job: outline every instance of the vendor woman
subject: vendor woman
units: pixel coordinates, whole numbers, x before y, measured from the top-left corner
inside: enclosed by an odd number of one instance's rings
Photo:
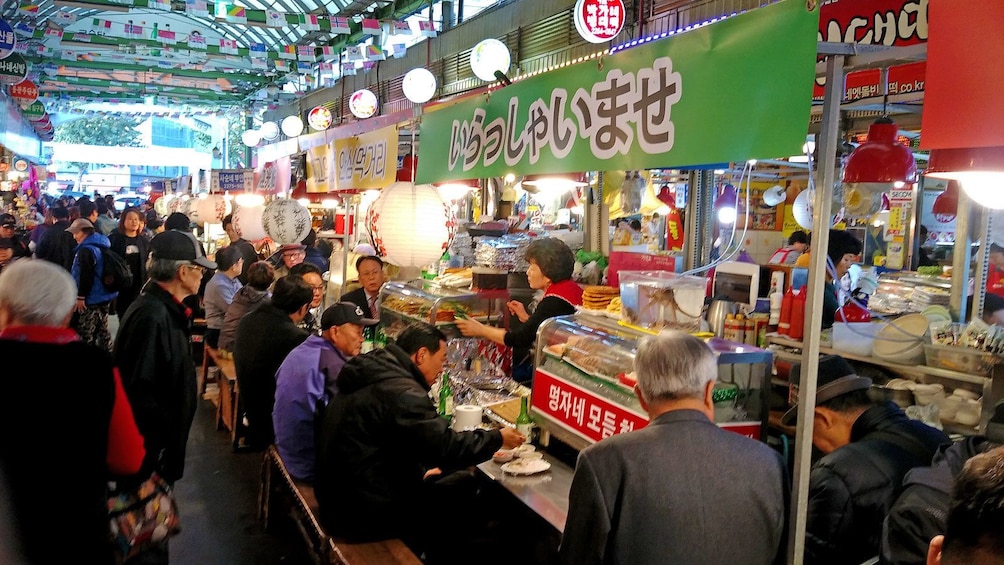
[[[521,302],[514,300],[507,302],[508,311],[523,323],[514,330],[491,327],[472,319],[457,320],[458,329],[466,336],[483,338],[514,348],[513,379],[523,382],[529,380],[532,374],[532,358],[529,353],[539,326],[547,318],[575,314],[575,307],[582,304],[582,288],[571,279],[575,261],[574,255],[570,248],[560,239],[542,237],[531,242],[526,250],[525,257],[529,265],[527,272],[528,283],[532,289],[544,291],[543,297],[530,315]]]
[[[829,233],[829,240],[827,248],[828,259],[833,263],[836,278],[831,278],[829,271],[824,284],[822,322],[823,329],[829,328],[833,326],[836,311],[840,303],[839,291],[842,279],[849,269],[851,265],[859,261],[863,246],[861,241],[849,232],[831,229]]]

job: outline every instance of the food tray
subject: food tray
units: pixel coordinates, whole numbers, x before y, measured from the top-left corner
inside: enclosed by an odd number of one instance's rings
[[[987,376],[996,363],[1000,362],[1000,358],[992,354],[975,349],[966,347],[925,344],[924,349],[927,366],[941,368],[959,372]]]

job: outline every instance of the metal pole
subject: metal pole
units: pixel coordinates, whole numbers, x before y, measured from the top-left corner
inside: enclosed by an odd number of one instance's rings
[[[816,192],[813,204],[813,230],[806,304],[805,339],[803,343],[799,389],[795,458],[791,507],[791,524],[787,559],[788,563],[800,564],[804,562],[806,527],[806,512],[809,489],[809,474],[811,463],[813,423],[817,387],[820,332],[815,330],[822,325],[822,307],[831,212],[831,200],[835,177],[836,145],[839,141],[840,105],[844,90],[844,55],[833,55],[826,60],[826,87],[819,144],[820,160],[816,174]]]

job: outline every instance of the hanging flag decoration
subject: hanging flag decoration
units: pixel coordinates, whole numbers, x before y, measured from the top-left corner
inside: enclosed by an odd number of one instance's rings
[[[354,76],[357,74],[356,65],[353,63],[344,63],[341,67],[341,72],[343,76]]]
[[[380,47],[372,45],[365,45],[365,59],[368,61],[380,61],[386,59],[386,55]]]
[[[267,70],[267,60],[259,58],[251,58],[251,68],[258,70]]]
[[[63,11],[61,10],[54,15],[52,19],[54,23],[64,27],[73,23],[77,20],[76,16],[67,11]]]
[[[397,35],[413,35],[413,31],[407,21],[394,20],[392,27],[392,34]]]
[[[249,44],[249,53],[250,57],[255,58],[267,58],[267,49],[264,43],[253,42]]]
[[[299,14],[299,22],[303,29],[310,31],[316,31],[320,30],[318,16],[310,14]]]
[[[278,57],[281,59],[292,60],[296,60],[296,50],[297,46],[293,45],[285,45],[287,46],[282,46],[280,51],[278,51]]]
[[[350,45],[345,48],[345,54],[346,60],[354,62],[364,60],[364,58],[361,47],[360,45]]]
[[[70,37],[70,41],[77,42],[90,43],[92,35],[85,33],[75,33]]]
[[[419,26],[420,34],[425,37],[436,37],[437,33],[434,27],[434,23],[429,20],[419,20]]]
[[[17,11],[21,14],[31,16],[37,16],[39,11],[39,4],[30,2],[21,2]]]
[[[176,44],[176,32],[168,30],[158,30],[157,39],[164,43],[173,45]]]
[[[45,38],[52,38],[61,39],[63,35],[62,29],[51,27],[47,27],[45,31]]]
[[[283,72],[289,72],[289,65],[288,61],[279,59],[274,61],[274,66],[276,71]],[[281,57],[281,52],[280,55]]]
[[[331,34],[349,34],[351,31],[348,18],[346,17],[335,16],[330,19]]]
[[[300,61],[308,61],[313,62],[315,59],[314,47],[311,45],[301,45],[297,47],[297,59]]]
[[[326,60],[330,60],[338,57],[338,55],[334,48],[327,46],[323,46],[318,48],[320,57]]]
[[[34,36],[35,26],[26,22],[19,22],[14,25],[13,31],[18,35],[24,37],[31,37]]]
[[[308,75],[312,74],[313,70],[311,63],[301,62],[297,62],[297,70],[300,74],[304,74]]]
[[[207,45],[206,38],[197,32],[193,32],[190,36],[189,34],[187,43],[190,48],[194,49],[207,50]]]
[[[399,59],[403,58],[406,54],[407,48],[405,44],[392,44],[392,55],[394,59]]]
[[[238,50],[238,45],[236,41],[237,40],[221,39],[220,38],[219,43],[220,53],[226,54],[237,55],[239,51]]]
[[[265,22],[266,26],[271,27],[281,28],[287,25],[285,14],[272,10],[267,10],[265,14]]]
[[[379,20],[370,18],[364,18],[361,23],[363,35],[364,34],[376,36],[380,34],[381,28]]]
[[[189,15],[195,17],[210,18],[206,0],[185,0],[185,12]]]
[[[131,24],[131,20],[129,23],[125,24],[124,29],[125,33],[127,37],[139,36],[143,36],[143,26]]]
[[[227,23],[247,24],[246,10],[244,7],[236,6],[231,6],[227,8],[225,20]]]
[[[163,11],[171,11],[171,4],[170,0],[147,0],[147,7],[153,9]]]
[[[109,20],[105,20],[94,18],[92,21],[92,27],[96,29],[111,29],[113,23]]]

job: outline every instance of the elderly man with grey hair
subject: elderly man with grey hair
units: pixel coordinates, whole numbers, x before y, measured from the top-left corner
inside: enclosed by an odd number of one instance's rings
[[[785,467],[779,454],[764,444],[720,428],[714,424],[712,394],[718,371],[715,355],[701,339],[674,330],[641,340],[634,360],[638,381],[635,392],[650,421],[646,428],[608,438],[583,450],[579,455],[569,495],[569,510],[559,552],[560,561],[567,564],[629,563],[633,565],[679,563],[691,565],[728,563],[732,565],[783,563],[789,484]]]
[[[145,439],[146,455],[143,466],[144,476],[155,471],[172,484],[183,476],[187,442],[198,401],[195,369],[190,346],[192,312],[182,301],[198,292],[206,269],[217,269],[217,264],[207,259],[198,240],[189,231],[169,230],[156,235],[150,243],[151,254],[147,271],[149,278],[138,297],[126,311],[121,321],[114,348],[115,360],[121,371],[125,389],[134,408],[137,423]],[[161,545],[143,554],[142,563],[168,563],[168,548],[166,539]]]

